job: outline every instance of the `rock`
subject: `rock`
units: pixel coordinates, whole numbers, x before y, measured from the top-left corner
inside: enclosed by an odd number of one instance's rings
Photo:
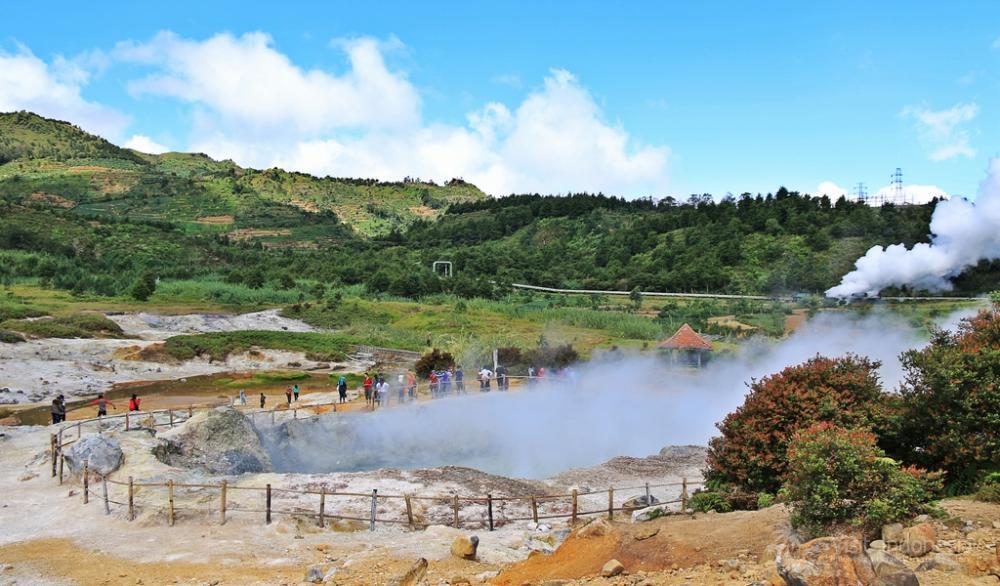
[[[631,518],[633,523],[649,521],[669,514],[669,510],[666,505],[657,505],[643,509],[632,511]]]
[[[476,579],[481,582],[485,582],[499,575],[499,571],[486,571],[476,575]]]
[[[873,540],[869,545],[869,549],[880,550],[886,550],[887,546],[886,542],[882,540]]]
[[[921,557],[932,551],[936,537],[936,533],[932,525],[928,523],[922,523],[911,527],[907,528],[902,532],[902,536],[900,548],[903,553],[910,557]]]
[[[908,568],[901,561],[884,550],[869,548],[867,553],[877,576],[888,576]]]
[[[316,584],[321,583],[324,581],[325,576],[321,568],[315,567],[311,567],[307,572],[303,581]]]
[[[451,586],[471,586],[471,582],[468,578],[461,576],[454,576],[447,582]]]
[[[922,514],[917,516],[913,519],[913,523],[916,524],[925,523],[930,521],[930,516],[926,514]]]
[[[660,503],[659,499],[654,496],[650,495],[648,499],[647,499],[646,495],[639,495],[631,498],[625,501],[622,506],[625,511],[629,511],[648,507]]]
[[[607,578],[617,576],[621,574],[625,571],[625,567],[617,559],[613,559],[605,563],[601,571],[601,576]]]
[[[651,538],[659,533],[660,528],[651,525],[647,525],[639,528],[634,534],[634,539],[638,541],[642,541]]]
[[[272,470],[271,461],[250,421],[238,411],[230,407],[221,407],[197,413],[182,426],[177,433],[167,439],[166,443],[154,449],[154,454],[163,462],[172,465],[192,468],[199,467],[211,473],[229,475],[266,472]]]
[[[937,570],[951,572],[960,571],[962,568],[961,564],[947,554],[938,553],[929,559],[921,563],[916,569],[917,572],[923,572],[933,570]]]
[[[541,583],[541,586],[566,586],[572,583],[570,580],[562,579],[549,579]]]
[[[992,525],[993,529],[1000,529],[1000,520],[996,520],[992,522]]]
[[[427,571],[428,563],[425,558],[419,558],[405,574],[388,582],[389,586],[416,586],[423,578]]]
[[[124,455],[118,441],[111,437],[101,434],[87,435],[74,443],[65,454],[65,461],[71,473],[77,475],[82,475],[85,462],[89,471],[105,476],[117,470],[124,461]]]
[[[860,539],[848,536],[818,538],[805,543],[793,550],[785,545],[779,546],[776,555],[776,564],[779,575],[791,586],[821,586],[843,584],[870,584],[876,577],[872,563],[862,546]]]
[[[479,541],[478,536],[463,536],[458,537],[452,542],[451,549],[451,553],[456,557],[468,560],[475,560]]]
[[[871,586],[921,586],[913,570],[905,569],[890,575],[876,578]]]
[[[528,541],[527,546],[529,550],[539,552],[539,553],[550,554],[554,552],[555,548],[550,544],[535,538],[533,538]]]
[[[734,571],[738,571],[741,569],[742,565],[740,561],[735,559],[727,559],[719,562],[720,568],[727,570]]]
[[[608,534],[611,530],[611,526],[609,522],[601,517],[589,523],[578,531],[577,535],[582,538],[600,537]]]
[[[902,524],[898,523],[892,523],[894,524],[883,525],[881,533],[882,539],[886,544],[893,545],[901,543],[902,539],[902,535],[904,528]]]
[[[38,477],[38,473],[28,471],[18,476],[17,481],[23,482],[31,480]]]

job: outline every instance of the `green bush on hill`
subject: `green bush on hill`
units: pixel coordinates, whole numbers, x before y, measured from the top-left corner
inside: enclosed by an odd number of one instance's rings
[[[163,351],[180,360],[188,360],[200,356],[205,356],[214,361],[224,361],[230,354],[246,352],[256,348],[263,349],[294,351],[323,355],[325,360],[343,360],[354,340],[337,334],[302,332],[245,330],[237,331],[175,336],[166,340]]]
[[[126,337],[118,324],[102,315],[91,313],[79,313],[72,315],[52,318],[9,320],[0,323],[0,329],[10,330],[33,337],[46,338],[119,338]]]

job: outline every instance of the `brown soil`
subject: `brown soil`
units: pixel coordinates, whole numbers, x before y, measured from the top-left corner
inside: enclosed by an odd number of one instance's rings
[[[139,563],[109,554],[87,550],[68,539],[40,539],[0,546],[0,561],[11,564],[18,573],[45,577],[49,579],[89,585],[108,584],[169,584],[173,583],[216,584],[277,584],[298,583],[303,574],[302,568],[282,565],[234,564],[230,565],[203,563],[165,562]]]
[[[414,206],[407,209],[417,216],[431,218],[435,217],[439,213],[432,208],[425,206]]]
[[[42,192],[35,192],[26,197],[23,203],[42,203],[66,209],[75,207],[76,203],[73,201],[55,194],[50,194]]]
[[[234,216],[230,215],[220,215],[218,216],[203,216],[196,219],[194,223],[209,225],[230,225],[234,223]]]
[[[292,199],[288,202],[292,205],[298,208],[311,213],[318,213],[320,209],[317,203],[313,201],[309,201],[297,199]]]
[[[526,560],[503,571],[492,583],[504,586],[519,586],[525,583],[535,584],[548,579],[576,579],[597,574],[608,560],[617,559],[632,573],[660,571],[709,565],[719,560],[762,556],[768,545],[782,541],[788,522],[788,515],[783,507],[777,506],[762,511],[668,517],[641,524],[615,523],[610,533],[599,537],[579,537],[574,533],[551,555],[533,555]],[[636,538],[653,529],[658,530],[655,535],[641,540]]]
[[[230,238],[238,240],[243,239],[258,238],[280,236],[287,236],[291,234],[291,230],[287,229],[238,229],[229,233]]]
[[[792,314],[785,317],[784,326],[784,334],[787,335],[793,332],[800,327],[805,324],[808,318],[809,309],[795,309]]]

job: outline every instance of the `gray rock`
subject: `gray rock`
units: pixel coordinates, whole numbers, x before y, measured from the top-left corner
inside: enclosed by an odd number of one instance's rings
[[[631,515],[631,519],[633,523],[649,521],[669,514],[670,512],[666,505],[654,505],[654,506],[643,509],[633,511]]]
[[[180,432],[155,449],[154,454],[163,462],[171,465],[192,468],[201,468],[213,474],[237,474],[267,472],[272,469],[271,461],[250,421],[238,411],[230,407],[222,407],[195,414],[184,426]]]
[[[601,571],[601,576],[606,578],[621,575],[625,570],[624,565],[616,559],[612,559],[605,563]]]
[[[318,584],[323,582],[325,578],[323,571],[317,567],[311,567],[307,572],[304,579],[305,582],[313,583]]]
[[[410,568],[406,573],[399,577],[392,580],[388,583],[391,586],[416,586],[423,578],[427,571],[428,563],[425,558],[419,558]]]
[[[74,443],[65,454],[65,462],[73,475],[82,475],[85,462],[89,471],[105,476],[117,470],[122,464],[124,460],[123,452],[118,441],[106,435],[96,434],[86,436]]]
[[[879,577],[872,582],[871,586],[920,586],[919,582],[913,571],[906,569],[887,576]]]
[[[877,576],[888,576],[907,569],[903,562],[884,550],[869,548],[867,552]]]
[[[869,545],[869,549],[880,550],[886,550],[887,546],[886,542],[882,540],[873,540]]]
[[[894,545],[902,542],[902,535],[904,528],[901,523],[895,523],[882,526],[881,532],[882,540],[887,544]]]
[[[923,572],[933,570],[937,570],[949,572],[954,572],[962,570],[961,564],[948,555],[942,553],[938,553],[931,558],[921,563],[915,570],[919,572]]]
[[[646,495],[641,495],[630,498],[623,503],[623,509],[630,510],[639,509],[658,504],[661,502],[657,497],[650,495],[648,501]]]

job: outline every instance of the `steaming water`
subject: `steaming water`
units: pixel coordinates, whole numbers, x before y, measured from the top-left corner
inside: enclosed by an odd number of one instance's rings
[[[579,366],[569,377],[527,391],[481,394],[476,389],[466,396],[387,409],[371,414],[330,414],[312,420],[296,421],[262,432],[265,445],[280,472],[358,471],[385,468],[415,469],[450,465],[465,466],[506,476],[543,479],[567,468],[593,466],[619,455],[646,456],[666,445],[705,444],[716,431],[714,425],[743,402],[749,381],[817,356],[866,355],[883,363],[880,373],[886,389],[896,388],[902,374],[897,355],[924,342],[918,331],[901,318],[885,315],[860,317],[839,312],[821,314],[782,342],[749,343],[737,357],[716,360],[700,371],[672,370],[659,358],[634,357],[612,362],[592,362]],[[951,326],[971,310],[940,320]]]

